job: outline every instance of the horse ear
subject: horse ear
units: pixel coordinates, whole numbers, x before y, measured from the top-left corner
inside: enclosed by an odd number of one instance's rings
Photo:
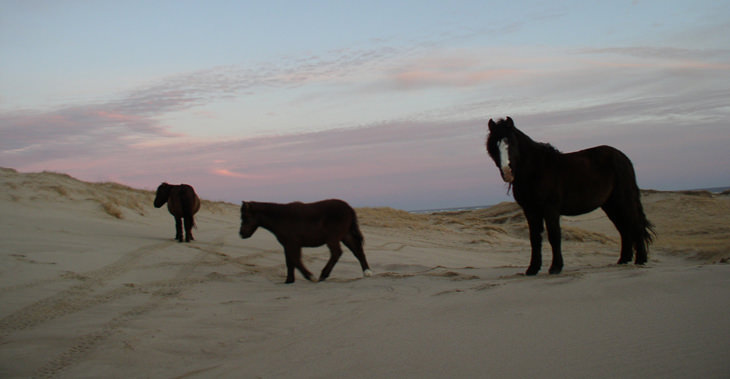
[[[491,133],[493,130],[493,129],[496,125],[492,119],[490,117],[489,123],[488,121],[488,126]]]
[[[514,124],[512,118],[508,116],[506,119],[506,121],[508,124],[508,126],[510,126],[514,127]]]

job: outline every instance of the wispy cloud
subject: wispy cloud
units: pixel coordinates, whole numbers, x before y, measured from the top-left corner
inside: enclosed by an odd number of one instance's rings
[[[589,48],[579,49],[578,52],[584,54],[590,54],[621,55],[641,58],[645,58],[679,60],[712,60],[716,59],[727,60],[730,55],[730,49],[710,49],[704,48],[696,49],[668,47],[644,46],[629,46],[627,47],[619,47]]]
[[[687,166],[685,148],[715,164],[730,165],[722,155],[730,141],[726,130],[730,103],[728,51],[629,47],[571,50],[546,49],[526,50],[477,48],[472,51],[438,48],[415,51],[382,46],[360,49],[345,49],[253,66],[225,66],[171,76],[108,100],[47,110],[0,112],[0,164],[24,170],[53,169],[96,180],[110,175],[129,184],[146,187],[164,180],[194,183],[207,197],[235,201],[242,198],[279,201],[312,200],[324,197],[345,197],[357,204],[426,208],[438,199],[453,198],[451,205],[492,202],[506,198],[506,191],[483,148],[487,119],[509,115],[529,134],[567,151],[608,142],[627,151],[635,162],[644,184],[660,185]],[[310,107],[300,99],[301,113],[339,112],[345,115],[339,128],[254,136],[243,133],[217,138],[192,138],[162,120],[171,113],[198,108],[224,100],[254,97],[261,90],[280,91],[291,99],[322,97],[336,100],[344,108]],[[727,169],[708,170],[705,165],[693,178],[707,182],[710,175],[730,177]],[[376,114],[367,121],[360,121],[366,113]],[[388,116],[382,109],[397,109]],[[678,153],[667,155],[667,147]]]

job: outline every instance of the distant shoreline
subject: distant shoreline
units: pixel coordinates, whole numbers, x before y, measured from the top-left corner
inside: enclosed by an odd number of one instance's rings
[[[439,208],[432,209],[414,210],[406,211],[413,214],[427,214],[443,212],[451,212],[470,211],[483,209],[491,207],[497,204],[490,204],[488,205],[464,206],[459,207]],[[702,188],[683,190],[661,190],[645,189],[649,191],[668,192],[704,191],[707,191],[712,193],[717,194],[730,190],[730,186],[725,186],[719,187]]]

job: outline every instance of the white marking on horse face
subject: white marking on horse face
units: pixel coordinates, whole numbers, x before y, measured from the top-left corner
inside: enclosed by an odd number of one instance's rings
[[[500,162],[503,179],[504,181],[509,183],[513,182],[514,178],[510,167],[509,154],[509,144],[506,137],[498,142],[498,146],[500,154]]]
[[[367,269],[363,271],[364,278],[365,277],[371,277],[373,273],[372,272],[370,269]]]

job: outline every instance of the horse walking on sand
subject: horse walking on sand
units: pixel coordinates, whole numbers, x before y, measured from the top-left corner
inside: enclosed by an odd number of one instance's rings
[[[619,150],[609,146],[599,146],[571,153],[561,153],[549,144],[536,142],[515,127],[512,119],[508,117],[497,122],[489,120],[489,133],[486,143],[487,151],[499,169],[503,180],[511,185],[514,198],[522,208],[528,223],[531,246],[531,260],[525,275],[537,275],[542,263],[541,252],[543,221],[547,227],[548,239],[552,247],[553,258],[549,274],[559,274],[563,267],[561,244],[560,215],[580,215],[601,207],[620,233],[621,241],[619,264],[625,264],[631,261],[636,249],[635,265],[647,263],[647,250],[655,235],[652,223],[645,217],[633,166],[629,158]]]
[[[198,212],[200,208],[200,200],[192,186],[186,184],[172,185],[163,182],[157,189],[154,204],[155,208],[159,208],[167,202],[167,207],[169,212],[175,218],[176,234],[175,239],[182,243],[183,237],[182,225],[184,220],[185,234],[185,243],[195,239],[192,234],[192,229],[195,225],[194,220],[194,214]]]
[[[364,238],[360,230],[354,209],[342,200],[331,199],[312,203],[297,202],[286,204],[251,202],[243,202],[241,208],[241,225],[239,233],[242,239],[249,238],[260,226],[272,232],[284,249],[286,259],[287,273],[286,283],[293,283],[295,267],[308,280],[313,281],[312,273],[306,269],[302,262],[301,247],[317,247],[326,244],[330,251],[330,258],[321,273],[319,281],[324,281],[330,274],[334,266],[342,254],[341,242],[350,249],[360,263],[364,276],[372,275],[363,250]]]

